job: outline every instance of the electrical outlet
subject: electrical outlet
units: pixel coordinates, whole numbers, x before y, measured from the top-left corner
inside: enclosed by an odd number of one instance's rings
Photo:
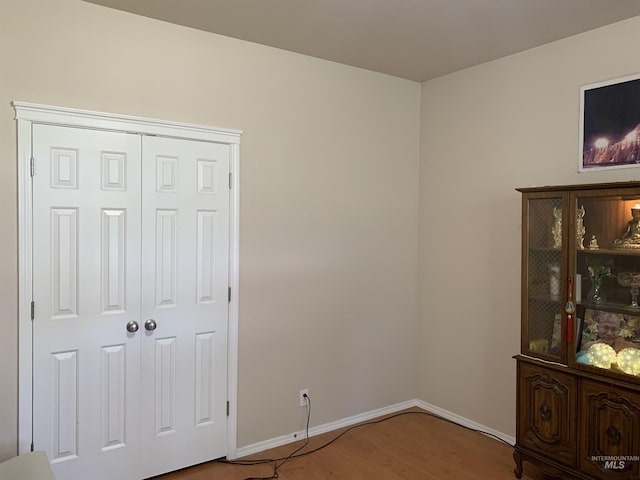
[[[307,406],[307,399],[303,396],[305,395],[309,396],[309,389],[301,389],[299,392],[299,403],[300,407],[304,407]]]

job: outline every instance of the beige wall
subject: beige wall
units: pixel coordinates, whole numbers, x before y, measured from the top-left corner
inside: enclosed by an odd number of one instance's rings
[[[520,292],[520,195],[513,189],[522,186],[597,182],[640,179],[639,169],[577,173],[578,157],[580,86],[640,72],[640,57],[633,51],[640,42],[640,17],[423,83],[421,101],[420,235],[420,275],[419,288],[421,332],[419,398],[507,434],[515,435],[515,362],[509,357],[519,352]]]
[[[16,127],[10,102],[16,100],[174,120],[244,130],[241,148],[240,302],[239,311],[239,447],[302,429],[304,420],[298,405],[298,389],[309,387],[313,401],[312,424],[321,424],[416,397],[418,184],[420,84],[159,22],[73,0],[22,0],[0,2],[0,237],[0,401],[0,460],[15,455],[17,420],[17,226]]]
[[[239,397],[239,447],[301,429],[303,419],[297,403],[298,389],[310,387],[314,407],[313,424],[320,424],[416,397],[509,435],[514,433],[515,363],[511,358],[519,349],[520,201],[516,186],[639,179],[638,169],[577,174],[579,86],[640,71],[640,61],[628,51],[640,41],[640,17],[427,82],[422,85],[328,62],[129,15],[74,0],[23,0],[0,3],[0,225],[0,305],[0,459],[15,455],[17,398],[17,243],[15,123],[10,101],[19,100],[197,123],[244,130],[241,151],[241,191]]]

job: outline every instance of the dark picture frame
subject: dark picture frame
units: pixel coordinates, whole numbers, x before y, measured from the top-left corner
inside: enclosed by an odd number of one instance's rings
[[[580,139],[579,172],[603,169],[640,167],[640,74],[581,87],[580,118]]]
[[[584,310],[583,318],[579,319],[577,323],[576,352],[583,350],[586,344],[597,340],[598,336],[597,332],[601,314],[610,312],[603,311],[596,309],[588,308]],[[626,313],[617,313],[621,319],[621,330],[618,336],[621,339],[633,342],[640,345],[640,315],[634,315]]]

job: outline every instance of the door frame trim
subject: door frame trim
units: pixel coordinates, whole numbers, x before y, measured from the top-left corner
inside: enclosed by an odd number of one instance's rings
[[[31,305],[33,291],[32,222],[33,195],[31,173],[32,142],[31,137],[33,124],[44,124],[152,135],[227,144],[230,148],[230,159],[231,185],[229,210],[229,285],[231,289],[231,300],[229,304],[228,333],[227,395],[230,407],[227,419],[227,458],[235,458],[237,454],[237,398],[238,342],[239,262],[239,165],[239,148],[242,131],[140,117],[14,101],[17,125],[18,211],[18,383],[18,453],[22,454],[31,451],[33,428],[32,328]]]

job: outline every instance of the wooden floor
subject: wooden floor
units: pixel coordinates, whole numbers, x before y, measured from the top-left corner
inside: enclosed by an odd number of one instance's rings
[[[290,460],[277,471],[280,480],[371,480],[375,479],[394,480],[510,480],[515,479],[511,447],[497,440],[425,414],[420,409],[411,409],[409,414],[395,417],[377,424],[364,426],[351,431],[326,448],[306,456]],[[273,473],[273,464],[250,466],[241,466],[211,462],[161,476],[155,480],[242,480],[248,478],[270,477]],[[285,457],[305,442],[301,441],[261,453],[250,458],[274,458]],[[319,447],[337,436],[344,429],[311,438],[304,452]],[[542,478],[529,463],[525,462],[523,480],[541,480]]]

